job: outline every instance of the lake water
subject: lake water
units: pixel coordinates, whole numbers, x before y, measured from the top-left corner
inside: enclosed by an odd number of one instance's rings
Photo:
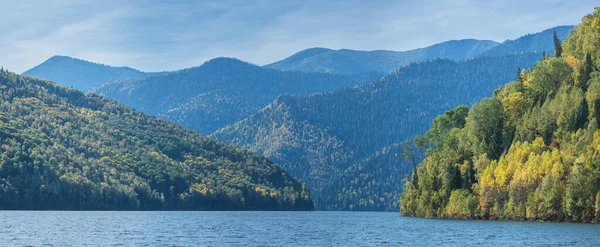
[[[438,220],[400,217],[398,213],[358,212],[92,212],[20,211],[0,211],[0,246],[203,246],[436,246],[572,246],[600,246],[600,225],[583,224],[519,222]]]

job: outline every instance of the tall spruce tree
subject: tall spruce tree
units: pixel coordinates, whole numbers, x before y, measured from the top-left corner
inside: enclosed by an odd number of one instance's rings
[[[549,59],[548,58],[546,51],[543,51],[542,54],[542,61]]]
[[[591,74],[593,71],[593,62],[590,54],[588,53],[587,53],[584,61],[584,65],[582,66],[581,66],[579,75],[577,79],[578,86],[584,90],[584,92],[587,91],[588,85],[589,87],[588,82],[591,78]]]
[[[553,37],[555,52],[554,51],[555,57],[561,57],[562,55],[562,47],[561,42],[558,37],[556,31],[554,31]]]

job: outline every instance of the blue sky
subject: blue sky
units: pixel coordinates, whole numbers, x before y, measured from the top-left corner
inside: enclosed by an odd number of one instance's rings
[[[307,0],[303,1],[281,0],[164,1],[136,0],[127,1],[103,0],[5,1],[1,2],[3,18],[0,22],[0,66],[19,73],[40,63],[57,53],[111,65],[128,66],[146,71],[173,70],[199,65],[209,59],[221,56],[234,57],[261,65],[282,59],[300,50],[312,47],[342,48],[365,50],[409,50],[453,39],[473,38],[494,40],[499,42],[560,25],[577,24],[585,14],[591,13],[599,2],[587,0],[558,1],[494,0],[479,1],[459,0],[391,1],[383,0],[359,1],[353,0],[339,1]]]

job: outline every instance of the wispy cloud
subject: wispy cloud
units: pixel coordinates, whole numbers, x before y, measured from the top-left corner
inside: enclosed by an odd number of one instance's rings
[[[452,39],[473,38],[501,41],[559,25],[578,23],[584,14],[592,12],[595,2],[587,0],[563,1],[485,1],[463,0],[390,1],[386,0],[368,1],[349,0],[345,1],[283,1],[269,0],[247,1],[237,0],[215,1],[154,1],[150,0],[124,1],[80,1],[70,0],[40,1],[26,0],[3,3],[4,14],[0,27],[3,37],[0,41],[0,65],[17,72],[21,72],[36,65],[53,55],[62,54],[113,65],[124,65],[149,71],[178,69],[198,65],[209,59],[220,56],[235,57],[258,64],[266,64],[288,56],[302,49],[318,46],[322,47],[373,50],[377,49],[404,50],[417,48]]]

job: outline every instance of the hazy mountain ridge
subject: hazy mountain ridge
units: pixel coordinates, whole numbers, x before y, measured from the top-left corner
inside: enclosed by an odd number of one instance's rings
[[[302,95],[306,95],[317,92],[325,92],[360,85],[379,77],[378,73],[355,76],[333,75],[329,74],[294,72],[287,72],[261,67],[232,58],[216,58],[205,63],[201,66],[182,70],[163,75],[133,80],[108,83],[94,89],[94,92],[116,100],[146,113],[158,116],[197,130],[201,133],[209,133],[240,120],[259,110],[271,102],[278,96],[285,93]]]
[[[150,73],[144,72],[128,67],[115,67],[83,60],[66,56],[54,56],[37,66],[24,72],[23,75],[35,77],[54,81],[59,84],[68,87],[72,87],[79,90],[87,91],[104,83],[113,81],[134,79],[163,74],[164,72],[158,72]]]
[[[514,40],[508,40],[503,42],[499,45],[490,49],[482,54],[484,56],[501,56],[507,54],[516,54],[526,52],[545,52],[551,56],[554,51],[554,45],[552,40],[554,32],[556,32],[559,39],[564,41],[575,26],[569,25],[567,26],[558,26],[533,34],[529,34]]]
[[[487,40],[463,39],[465,40],[455,40],[444,42],[427,47],[406,51],[390,51],[384,50],[366,51],[343,49],[339,50],[335,50],[324,48],[312,48],[301,51],[285,59],[265,66],[265,67],[288,71],[318,72],[336,74],[355,74],[373,72],[386,74],[402,66],[415,62],[427,61],[432,59],[443,58],[457,61],[478,56],[488,50],[498,45],[496,42]]]

